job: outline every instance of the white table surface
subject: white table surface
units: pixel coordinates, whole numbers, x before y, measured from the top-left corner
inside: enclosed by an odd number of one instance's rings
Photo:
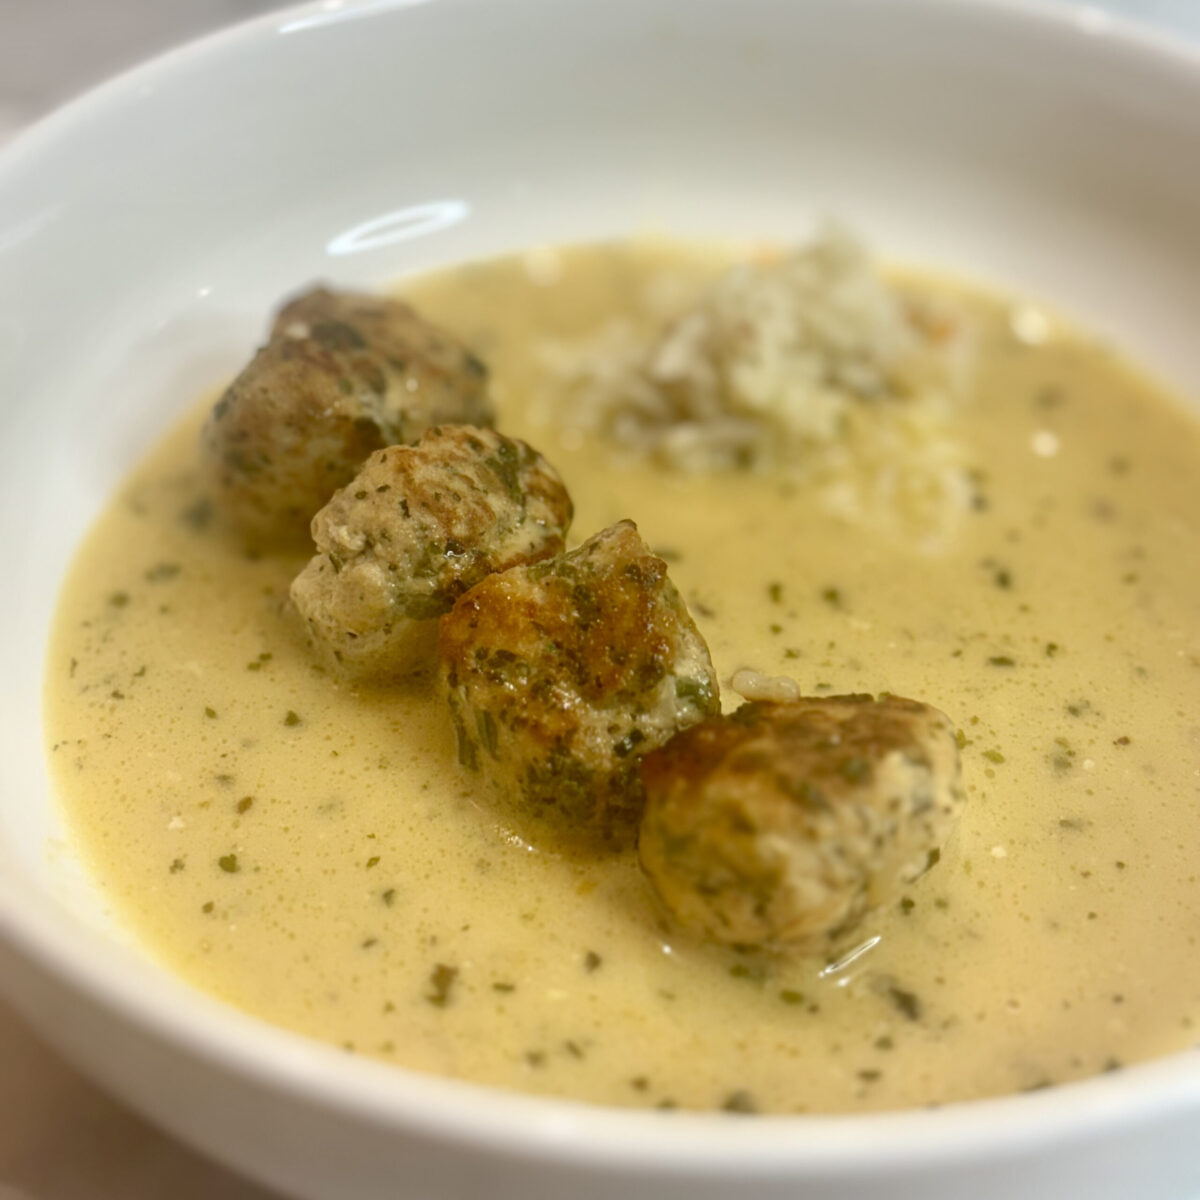
[[[136,1117],[89,1084],[45,1046],[0,1003],[0,1200],[273,1200],[271,1194],[198,1157]],[[65,100],[118,71],[173,44],[276,7],[274,0],[0,0],[0,143]],[[1200,39],[1200,0],[1098,0],[1092,5]]]

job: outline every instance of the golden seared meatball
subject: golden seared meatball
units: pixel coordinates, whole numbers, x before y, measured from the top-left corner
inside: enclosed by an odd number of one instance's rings
[[[369,454],[388,445],[413,442],[430,425],[450,423],[489,425],[493,421],[485,366],[451,335],[425,321],[409,305],[397,300],[315,288],[286,304],[277,314],[270,338],[216,404],[204,431],[204,443],[223,505],[244,532],[257,542],[302,540],[311,519],[337,488],[347,485]]]
[[[668,909],[686,929],[725,944],[774,947],[819,942],[848,929],[868,910],[893,899],[937,860],[962,799],[955,728],[944,714],[928,705],[892,696],[851,695],[783,702],[749,702],[732,714],[710,719],[685,731],[642,761],[647,801],[638,842],[641,864]]]
[[[450,609],[457,598],[489,574],[561,553],[573,511],[570,496],[554,468],[530,446],[486,428],[453,424],[427,429],[414,446],[394,446],[374,453],[351,483],[336,493],[311,522],[317,553],[291,586],[291,596],[319,650],[346,673],[360,677],[396,675],[421,664],[436,641],[436,617]]]
[[[649,552],[632,522],[623,520],[561,557],[491,575],[461,598],[439,624],[439,656],[463,765],[488,776],[519,824],[567,843],[598,845],[630,841],[644,800],[637,766],[642,755],[719,708],[718,687],[708,650],[660,559]]]

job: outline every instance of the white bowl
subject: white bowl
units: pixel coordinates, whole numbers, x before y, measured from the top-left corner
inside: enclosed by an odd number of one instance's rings
[[[1080,10],[946,0],[748,0],[684,5],[668,1],[333,0],[255,22],[155,61],[76,102],[17,141],[0,159],[0,544],[7,546],[1,622],[5,679],[0,711],[0,988],[65,1055],[150,1118],[246,1173],[303,1197],[829,1197],[1061,1196],[1175,1198],[1200,1196],[1200,1059],[1195,1052],[1034,1095],[888,1116],[789,1119],[629,1113],[533,1099],[389,1069],[273,1029],[197,993],[153,964],[116,928],[74,858],[48,788],[39,715],[43,659],[56,589],[75,544],[125,469],[188,401],[229,374],[253,345],[271,304],[301,280],[381,283],[409,271],[515,247],[646,229],[793,236],[823,212],[837,213],[883,250],[1044,297],[1114,338],[1192,395],[1200,391],[1200,55]]]

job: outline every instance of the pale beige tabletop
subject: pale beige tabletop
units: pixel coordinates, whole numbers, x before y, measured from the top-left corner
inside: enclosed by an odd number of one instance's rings
[[[0,1002],[0,1200],[279,1200],[263,1189],[243,1181],[185,1149],[102,1094],[46,1048],[11,1010]],[[276,7],[280,0],[0,0],[0,146],[23,126],[82,89],[174,43]],[[1094,0],[1093,5],[1146,19],[1161,26],[1200,37],[1200,0]]]
[[[0,1200],[275,1200],[274,1194],[242,1180],[175,1143],[98,1091],[47,1049],[7,1007],[0,1003]]]

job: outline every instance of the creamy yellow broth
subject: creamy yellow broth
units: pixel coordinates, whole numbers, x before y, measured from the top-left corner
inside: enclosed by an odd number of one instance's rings
[[[415,1069],[608,1104],[790,1112],[860,1110],[940,1103],[1058,1083],[1194,1044],[1200,1008],[1200,717],[1200,433],[1194,420],[1107,351],[1065,330],[1034,346],[1014,338],[1006,304],[953,289],[980,327],[977,387],[961,435],[980,471],[978,500],[950,549],[934,555],[901,538],[832,521],[805,487],[767,477],[682,478],[610,461],[601,447],[564,445],[531,417],[546,389],[536,351],[540,337],[586,334],[665,272],[684,294],[715,270],[719,253],[637,244],[469,266],[414,282],[404,293],[490,360],[503,430],[530,438],[558,465],[576,500],[575,540],[631,515],[691,603],[724,684],[740,666],[795,676],[809,693],[888,690],[939,705],[961,726],[968,807],[938,866],[838,948],[842,960],[745,956],[692,943],[668,925],[631,857],[585,862],[526,845],[500,828],[486,798],[456,772],[450,726],[428,679],[396,690],[352,691],[315,667],[284,605],[297,559],[245,556],[209,516],[195,478],[198,408],[134,472],[81,548],[63,593],[48,666],[47,721],[52,762],[70,824],[114,909],[162,960],[198,986],[271,1021]]]

